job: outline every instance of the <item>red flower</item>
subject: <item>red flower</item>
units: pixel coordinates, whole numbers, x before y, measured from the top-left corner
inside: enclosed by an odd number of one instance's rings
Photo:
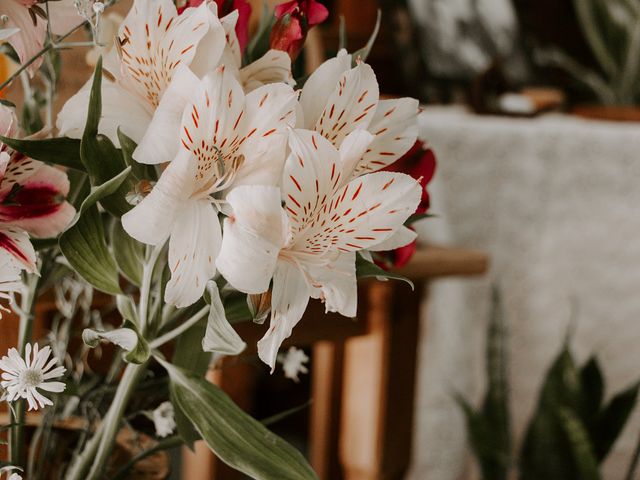
[[[244,51],[248,42],[249,32],[249,22],[252,10],[249,0],[214,0],[218,8],[218,17],[222,18],[238,9],[238,20],[236,24],[235,30],[242,53]],[[182,13],[187,8],[192,7],[196,7],[202,4],[204,0],[188,0],[184,6],[178,8],[178,13]]]
[[[430,204],[430,198],[426,187],[432,179],[435,173],[436,163],[435,153],[422,142],[419,139],[414,145],[406,154],[384,170],[400,172],[407,174],[419,181],[423,188],[422,199],[416,210],[415,214],[424,214],[429,210]],[[382,268],[400,268],[409,262],[416,250],[416,241],[390,252],[385,252],[376,259],[376,263]]]
[[[270,48],[283,51],[288,53],[293,61],[297,57],[304,44],[309,29],[325,21],[328,17],[329,13],[326,7],[315,0],[293,0],[279,5],[274,10],[276,21],[272,29],[270,39]]]

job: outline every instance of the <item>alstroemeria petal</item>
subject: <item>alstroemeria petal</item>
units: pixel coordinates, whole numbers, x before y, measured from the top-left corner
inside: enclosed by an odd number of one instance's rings
[[[220,62],[221,65],[225,65],[234,75],[238,76],[241,65],[241,49],[237,35],[235,31],[236,26],[239,20],[239,12],[234,10],[220,19],[222,25],[225,31],[226,37],[226,44]]]
[[[343,183],[348,182],[352,177],[354,171],[375,137],[367,130],[362,129],[356,129],[346,136],[342,142],[339,149],[340,156],[343,166]]]
[[[272,373],[275,368],[278,351],[283,341],[290,336],[293,328],[301,319],[306,309],[310,296],[310,289],[302,272],[297,266],[290,262],[282,260],[278,262],[273,279],[272,312],[269,330],[258,343],[258,354],[261,360],[271,367]]]
[[[306,130],[295,130],[290,133],[289,142],[290,154],[286,162],[282,182],[283,195],[287,212],[291,222],[291,227],[294,232],[306,230],[321,208],[326,209],[326,205],[339,185],[342,173],[338,152],[332,144],[318,133]],[[317,255],[331,246],[324,236],[318,236],[308,241],[308,250]]]
[[[169,266],[172,274],[165,293],[165,301],[180,308],[192,305],[202,296],[207,282],[216,274],[215,260],[219,252],[222,239],[222,234],[217,212],[208,200],[188,200],[174,222],[169,245]]]
[[[133,154],[133,158],[140,163],[151,164],[159,164],[171,161],[177,154],[180,144],[180,128],[181,120],[184,110],[199,82],[195,74],[188,67],[184,66],[177,69],[169,86],[165,92],[143,137]]]
[[[379,172],[357,178],[336,192],[327,209],[322,211],[322,215],[317,219],[316,223],[305,231],[305,249],[310,250],[320,237],[334,248],[343,252],[351,252],[369,248],[379,244],[393,235],[416,209],[421,197],[421,185],[408,175],[388,172]]]
[[[224,233],[221,250],[216,262],[219,271],[232,286],[245,293],[258,294],[268,290],[270,281],[273,275],[278,255],[286,240],[286,227],[281,206],[279,188],[265,186],[240,186],[228,193],[227,200],[233,211],[232,215],[224,221]]]
[[[246,344],[228,322],[225,315],[225,310],[219,292],[218,288],[215,282],[211,281],[207,283],[207,290],[210,296],[211,303],[205,335],[202,341],[202,347],[204,351],[227,355],[236,355],[242,352],[246,348]]]
[[[355,264],[355,253],[350,252],[339,254],[336,260],[321,268],[311,268],[310,273],[312,280],[312,298],[320,298],[324,301],[326,312],[336,312],[348,317],[355,317],[357,310],[357,282]]]
[[[414,242],[417,238],[417,233],[413,230],[404,226],[402,226],[390,237],[384,241],[376,245],[369,247],[368,250],[373,251],[391,251],[405,246]]]
[[[337,56],[326,61],[312,73],[306,82],[302,90],[300,100],[304,113],[304,128],[313,129],[325,108],[332,93],[336,89],[339,80],[342,74],[351,68],[351,56],[344,49],[339,52]]]
[[[335,89],[328,99],[324,110],[313,128],[318,131],[335,145],[339,147],[345,137],[352,131],[358,128],[366,128],[374,116],[379,97],[379,92],[377,80],[372,68],[364,62],[342,74]]]
[[[36,273],[36,254],[34,249],[29,240],[28,234],[19,228],[10,226],[0,227],[0,248],[8,253],[25,269],[31,273]]]
[[[137,142],[141,140],[153,115],[153,111],[147,102],[103,77],[102,84],[102,114],[99,125],[99,132],[105,135],[119,148],[119,141],[117,133],[119,127],[128,136]],[[56,125],[61,135],[73,138],[81,138],[83,134],[87,116],[91,86],[90,80],[72,97],[67,101],[58,115]]]
[[[263,85],[282,82],[291,85],[295,84],[291,70],[291,60],[288,54],[282,51],[276,50],[269,50],[265,55],[240,70],[240,79],[244,89],[248,93]]]
[[[190,194],[190,190],[193,179],[193,173],[192,162],[187,152],[177,157],[165,170],[150,194],[131,210],[122,216],[122,224],[126,232],[135,239],[144,243],[154,245],[164,242],[170,234],[184,203]]]
[[[418,127],[417,118],[419,105],[417,100],[408,98],[393,100],[384,100],[380,101],[368,129],[375,137],[371,144],[356,168],[354,174],[358,175],[379,170],[393,163],[408,151],[415,143],[418,133]]]
[[[34,23],[27,6],[17,0],[3,0],[0,4],[0,16],[4,17],[8,20],[2,24],[4,28],[9,29],[18,28],[19,32],[9,37],[7,41],[15,50],[22,64],[34,57],[43,47],[46,36],[46,21],[39,17],[36,17],[36,25]],[[42,57],[40,57],[27,68],[30,76],[33,76],[42,63]]]

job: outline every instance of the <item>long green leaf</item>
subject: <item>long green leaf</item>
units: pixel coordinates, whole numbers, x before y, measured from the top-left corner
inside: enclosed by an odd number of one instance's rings
[[[375,264],[369,261],[358,254],[356,257],[356,276],[359,278],[366,278],[389,279],[402,281],[408,284],[413,289],[415,288],[413,282],[404,276],[384,270]]]
[[[107,182],[125,170],[126,164],[121,154],[107,137],[98,133],[98,127],[102,109],[101,91],[102,73],[102,63],[101,58],[96,66],[91,90],[87,120],[80,146],[80,158],[89,175],[92,185],[98,185]],[[133,187],[132,181],[121,183],[119,188],[108,196],[101,199],[102,206],[117,218],[132,208],[126,201],[126,195]]]
[[[71,224],[60,237],[59,243],[62,253],[72,266],[82,277],[96,288],[110,294],[117,294],[122,293],[119,286],[117,266],[106,244],[103,222],[96,204],[101,199],[111,194],[119,188],[127,178],[130,172],[130,166],[117,176],[104,184],[94,188],[84,201]]]
[[[577,480],[600,480],[600,475],[598,469],[598,462],[594,453],[592,444],[585,426],[572,410],[560,406],[557,410],[558,419],[569,445],[569,453],[573,457],[573,461],[575,466],[575,472],[570,478]]]
[[[163,361],[159,360],[169,373],[171,381],[171,388],[176,402],[189,418],[213,452],[223,461],[232,467],[257,480],[297,480],[318,479],[300,452],[244,412],[219,388],[205,380]]]
[[[144,245],[134,239],[126,233],[119,219],[115,219],[112,225],[111,236],[111,241],[113,254],[120,271],[129,281],[138,286],[141,285],[145,250]]]
[[[80,140],[63,137],[58,138],[34,140],[20,139],[14,139],[0,136],[0,141],[15,150],[30,158],[48,163],[70,168],[81,171],[85,170],[82,162],[80,158]]]

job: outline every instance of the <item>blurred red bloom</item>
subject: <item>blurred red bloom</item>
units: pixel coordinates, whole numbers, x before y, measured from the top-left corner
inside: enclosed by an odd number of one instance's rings
[[[249,22],[252,9],[249,0],[215,0],[218,10],[218,17],[222,18],[235,10],[238,10],[238,19],[235,30],[242,53],[244,51],[248,42],[249,32]],[[178,12],[181,13],[188,7],[196,7],[202,4],[204,0],[188,0],[184,6],[178,8]]]
[[[329,13],[326,7],[315,0],[293,0],[277,5],[274,12],[276,21],[272,29],[270,39],[270,48],[283,51],[288,53],[293,61],[297,57],[304,44],[307,33],[311,28],[325,21],[328,17]]]
[[[407,174],[419,181],[423,189],[422,199],[416,210],[415,214],[425,214],[429,210],[430,204],[430,198],[427,190],[427,186],[434,176],[436,167],[436,158],[434,152],[423,142],[418,140],[410,150],[402,157],[384,170],[399,172]],[[381,267],[386,269],[393,268],[399,268],[407,264],[415,252],[417,247],[417,242],[415,241],[405,246],[389,252],[384,252],[376,258],[376,263]]]

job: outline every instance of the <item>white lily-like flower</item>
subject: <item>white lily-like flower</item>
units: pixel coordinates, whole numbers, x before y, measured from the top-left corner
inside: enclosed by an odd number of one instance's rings
[[[180,307],[191,305],[202,296],[207,281],[215,275],[215,260],[219,252],[222,234],[217,214],[223,206],[225,193],[231,186],[243,184],[275,185],[279,182],[286,151],[286,128],[295,123],[296,96],[291,87],[283,84],[265,85],[245,95],[237,79],[222,66],[215,71],[205,76],[199,83],[182,115],[181,127],[178,131],[168,130],[164,133],[167,137],[176,136],[175,155],[148,196],[121,218],[124,228],[134,238],[144,243],[156,245],[165,241],[169,236],[169,264],[172,274],[166,290],[165,301]]]
[[[103,110],[99,130],[118,145],[117,132],[118,127],[136,142],[140,141],[175,73],[179,66],[189,66],[199,77],[217,66],[226,46],[225,31],[215,13],[216,5],[205,2],[198,7],[188,9],[179,16],[172,0],[137,0],[118,29],[118,56],[113,53],[105,60],[105,68],[114,77],[114,81],[104,79],[102,87]],[[76,138],[81,136],[85,125],[91,86],[89,81],[81,90],[66,103],[58,117],[57,125],[61,134]]]
[[[304,351],[292,346],[286,353],[278,356],[278,361],[282,364],[282,368],[286,378],[290,379],[297,383],[299,380],[299,374],[308,374],[308,369],[305,364],[309,361],[309,358]]]
[[[160,404],[151,414],[157,436],[163,438],[171,434],[175,430],[176,426],[174,408],[171,402],[167,401]]]
[[[341,179],[351,174],[350,168],[345,169],[336,148],[317,132],[296,129],[289,136],[290,154],[287,159],[282,180],[282,195],[277,187],[245,185],[234,189],[226,198],[232,211],[225,221],[222,247],[216,263],[218,270],[235,288],[246,293],[255,294],[267,291],[273,278],[270,328],[258,344],[258,352],[261,359],[274,368],[279,347],[303,315],[310,297],[323,299],[327,311],[338,312],[349,317],[356,316],[357,294],[355,263],[356,252],[378,244],[390,238],[414,211],[421,197],[421,187],[415,180],[404,174],[385,172],[373,173],[356,178],[345,184]]]
[[[40,350],[37,343],[33,345],[27,344],[25,350],[25,358],[23,359],[15,348],[9,349],[8,356],[3,356],[0,360],[0,367],[3,371],[1,385],[6,392],[8,402],[12,402],[21,398],[26,399],[30,410],[36,410],[54,404],[51,400],[40,393],[38,389],[56,393],[64,391],[65,383],[51,380],[62,376],[66,371],[65,367],[55,365],[59,362],[55,356],[49,360],[51,353],[51,348],[47,346]]]
[[[365,173],[377,171],[393,163],[408,151],[416,142],[418,131],[417,118],[419,105],[417,100],[409,98],[389,100],[380,100],[377,80],[373,68],[362,62],[357,62],[356,66],[352,68],[352,56],[342,49],[337,56],[324,62],[308,79],[301,93],[300,102],[305,117],[297,119],[305,128],[317,131],[332,142],[344,157],[347,149],[359,148],[359,154],[351,158],[353,172],[346,180]]]

